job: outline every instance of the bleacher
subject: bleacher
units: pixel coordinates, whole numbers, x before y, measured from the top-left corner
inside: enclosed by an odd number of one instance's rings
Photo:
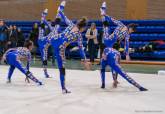
[[[135,48],[143,46],[147,44],[152,41],[157,40],[164,40],[165,42],[165,20],[122,20],[122,22],[126,25],[130,23],[135,23],[139,25],[137,28],[137,32],[132,34],[131,35],[130,42],[130,46],[131,48]],[[157,47],[156,51],[152,52],[138,53],[131,53],[130,55],[132,59],[143,59],[160,60],[165,60],[165,45],[162,45]],[[32,29],[33,24],[37,22],[38,23],[40,22],[38,21],[7,21],[7,25],[15,25],[21,28],[23,32],[25,37],[28,38],[29,34]],[[101,21],[97,20],[90,20],[88,25],[89,27],[92,22],[96,23],[97,27],[98,31],[102,30],[102,25]],[[70,57],[77,58],[79,58],[79,52],[69,52],[69,49],[66,50],[66,55]],[[111,27],[111,28],[112,33],[115,28],[115,26],[112,22],[110,25]],[[86,43],[85,32],[83,33],[84,41],[84,46],[86,46]],[[71,47],[76,46],[76,43],[73,43],[69,46]],[[62,27],[62,29],[65,29],[66,26],[63,22]]]

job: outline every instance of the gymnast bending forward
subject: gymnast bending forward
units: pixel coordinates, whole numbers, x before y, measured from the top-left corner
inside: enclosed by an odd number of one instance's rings
[[[12,48],[6,51],[4,55],[3,56],[3,60],[9,65],[10,65],[8,73],[7,81],[8,79],[7,83],[11,83],[11,78],[13,73],[15,69],[16,68],[18,68],[24,75],[25,73],[26,79],[29,83],[30,82],[29,79],[30,79],[39,85],[42,85],[42,82],[40,81],[35,77],[33,75],[30,71],[29,69],[31,60],[31,52],[30,52],[33,48],[33,42],[29,40],[26,40],[24,44],[24,47]],[[27,65],[25,68],[22,62],[23,61],[27,61]]]
[[[147,91],[147,89],[146,89],[133,80],[132,78],[128,76],[126,72],[123,71],[119,63],[118,62],[119,56],[120,58],[120,53],[116,50],[112,48],[114,44],[118,39],[121,40],[123,38],[125,38],[126,42],[126,46],[125,51],[126,49],[126,56],[128,56],[127,54],[130,54],[128,53],[129,43],[129,39],[130,35],[129,34],[134,31],[134,27],[133,25],[128,27],[128,28],[119,21],[115,20],[115,19],[110,17],[106,15],[106,4],[105,1],[102,5],[101,10],[101,15],[103,19],[104,35],[104,42],[106,46],[106,48],[104,50],[103,55],[101,61],[101,79],[102,81],[101,88],[105,88],[105,69],[108,64],[111,68],[113,70],[117,73],[119,74],[131,84],[138,88],[141,91]],[[113,33],[110,35],[109,36],[108,29],[109,23],[110,21],[114,21],[113,22],[118,25],[117,26]],[[130,57],[125,57],[128,58]]]

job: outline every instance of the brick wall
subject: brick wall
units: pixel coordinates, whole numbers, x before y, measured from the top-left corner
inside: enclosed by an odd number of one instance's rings
[[[40,18],[40,12],[42,11],[43,7],[44,1],[38,0],[0,0],[0,18],[11,20],[36,20]]]
[[[147,15],[148,18],[151,19],[165,19],[165,0],[148,0]]]
[[[99,19],[100,17],[100,13],[99,9],[103,1],[106,1],[108,6],[108,14],[117,18],[118,19],[130,19],[135,16],[131,16],[128,18],[127,1],[128,0],[67,0],[67,4],[65,12],[66,15],[71,19],[79,18],[83,16],[87,16],[90,19]],[[49,1],[47,0],[0,0],[0,18],[12,20],[35,20],[40,19],[40,17],[41,11],[45,8],[45,4]],[[146,19],[165,19],[165,0],[148,0],[147,4],[147,8],[146,12],[147,12],[145,20]],[[52,17],[54,17],[53,15],[52,13]],[[59,1],[61,0],[56,0]]]
[[[100,7],[103,1],[106,1],[108,6],[108,13],[111,15],[117,17],[115,18],[120,18],[120,19],[125,17],[126,13],[125,10],[126,6],[126,2],[125,1],[127,0],[68,0],[67,6],[66,7],[66,11],[65,11],[68,16],[73,19],[73,18],[77,17],[80,18],[82,16],[86,16],[90,19],[95,19],[100,18]],[[76,17],[75,15],[76,13]]]

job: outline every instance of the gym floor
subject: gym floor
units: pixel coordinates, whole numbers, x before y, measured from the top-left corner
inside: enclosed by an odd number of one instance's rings
[[[53,78],[45,79],[42,68],[30,68],[31,72],[40,80],[45,84],[42,86],[38,86],[31,81],[29,84],[25,83],[25,77],[20,71],[16,70],[13,75],[11,84],[6,84],[6,78],[8,70],[8,66],[0,65],[0,72],[1,73],[0,80],[0,114],[36,114],[36,112],[39,114],[94,114],[109,114],[110,112],[113,114],[144,114],[148,113],[157,114],[164,114],[165,110],[165,104],[164,100],[165,92],[165,76],[160,76],[156,74],[130,73],[127,74],[130,76],[143,86],[149,90],[145,92],[141,92],[136,88],[131,85],[127,82],[120,76],[118,78],[119,83],[118,88],[112,88],[112,77],[110,72],[106,72],[106,89],[100,89],[100,75],[99,70],[90,71],[76,70],[66,70],[66,86],[72,93],[65,95],[62,94],[60,86],[59,75],[59,71],[56,69],[48,69],[49,74]],[[159,66],[129,65],[123,67],[132,72],[134,71],[139,72],[156,72],[156,68],[157,70]],[[74,61],[70,62],[67,62],[67,67],[70,65],[76,67],[81,67]]]
[[[138,73],[156,74],[158,74],[156,73],[160,70],[165,70],[165,65],[152,65],[136,64],[122,64],[123,69],[127,72]],[[68,69],[82,70],[84,69],[80,62],[80,60],[66,60],[65,67]],[[41,61],[37,60],[38,61],[33,61],[31,65],[33,66],[31,67],[42,67]],[[48,64],[48,68],[57,68],[57,65],[55,61],[55,66],[52,65],[51,61],[49,61]],[[93,65],[92,66],[92,70],[98,70],[100,69],[100,65],[95,64]],[[109,69],[110,68],[107,68],[107,72]]]

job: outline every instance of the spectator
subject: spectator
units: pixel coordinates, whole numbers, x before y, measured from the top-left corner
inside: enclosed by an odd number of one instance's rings
[[[8,36],[7,49],[16,47],[17,46],[18,36],[18,31],[16,26],[15,25],[13,26],[10,25],[9,29],[8,30]]]
[[[97,37],[98,31],[97,31],[95,23],[92,23],[90,28],[87,30],[86,34],[88,45],[88,49],[90,60],[90,62],[94,63],[94,61],[96,53],[96,47],[98,43]]]
[[[11,43],[10,38],[12,35],[13,30],[13,26],[11,24],[8,29],[8,31],[7,35],[8,39],[6,45],[5,46],[5,50],[9,50],[7,49],[12,48],[12,44]]]
[[[103,31],[101,30],[97,32],[99,33],[98,36],[98,41],[99,49],[98,54],[98,58],[102,58],[102,54],[104,50],[105,47],[103,37]]]
[[[38,23],[34,23],[32,30],[30,34],[29,40],[30,38],[31,42],[32,40],[34,44],[34,47],[32,51],[34,61],[35,61],[37,49],[38,47],[38,42],[39,28]]]
[[[30,34],[30,40],[33,41],[35,47],[38,47],[38,40],[39,30],[38,23],[34,23],[32,30]]]
[[[4,21],[5,20],[0,20],[0,60],[2,56],[2,55],[5,50],[5,48],[4,48],[7,41],[7,31],[8,29]]]
[[[11,24],[8,29],[8,40],[12,34],[13,30],[13,26]]]
[[[18,28],[18,38],[17,47],[23,47],[25,39],[23,34],[20,28]]]

